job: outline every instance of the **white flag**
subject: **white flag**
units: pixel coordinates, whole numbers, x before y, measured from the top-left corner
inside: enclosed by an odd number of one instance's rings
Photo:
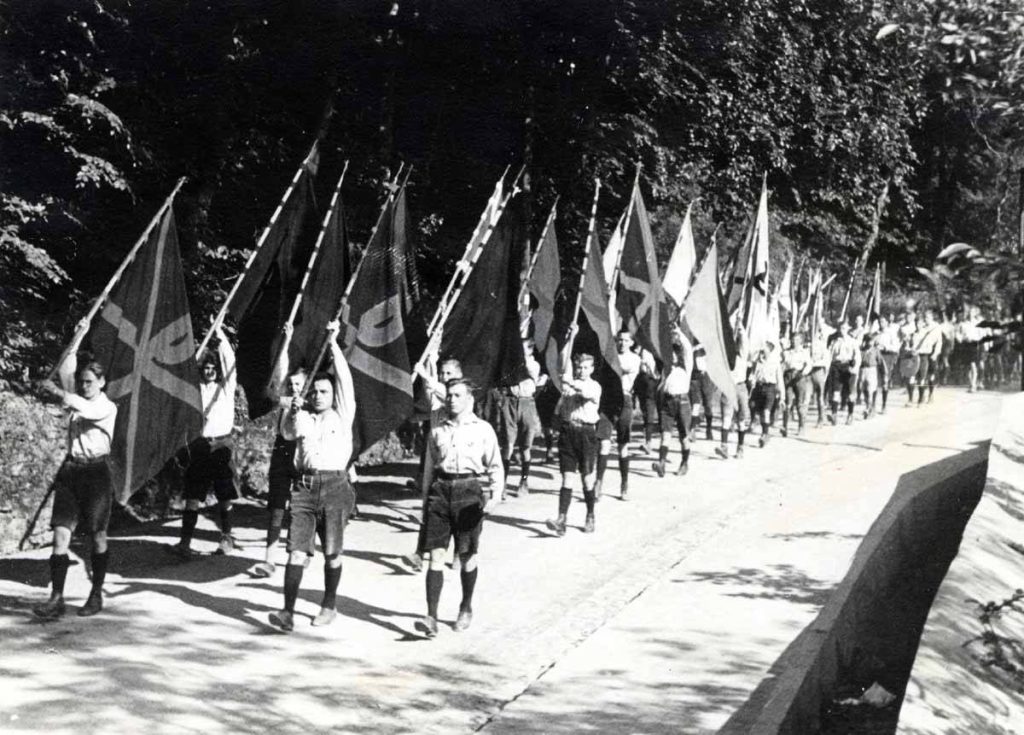
[[[663,278],[663,288],[666,294],[675,302],[677,306],[682,307],[688,291],[690,282],[696,263],[696,254],[691,222],[692,203],[688,207]]]

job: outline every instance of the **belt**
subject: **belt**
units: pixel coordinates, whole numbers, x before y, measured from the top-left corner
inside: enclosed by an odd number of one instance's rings
[[[208,437],[206,436],[200,437],[209,442],[217,441],[220,440],[225,439],[230,437],[230,434],[226,434],[222,435]]]
[[[574,427],[587,428],[593,428],[597,426],[597,422],[585,422],[577,420],[570,419],[566,422]]]
[[[311,470],[309,471],[303,471],[299,474],[303,477],[309,477],[313,478],[318,477],[323,477],[346,476],[348,471],[344,470]]]
[[[450,473],[442,471],[438,471],[437,475],[439,480],[449,481],[474,479],[479,476],[475,473],[470,472],[468,473]]]
[[[887,355],[897,355],[898,353],[897,351],[885,350],[881,350],[882,354]]]

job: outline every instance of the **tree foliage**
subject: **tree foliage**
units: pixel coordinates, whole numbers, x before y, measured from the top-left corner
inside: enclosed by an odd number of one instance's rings
[[[564,262],[577,263],[595,175],[604,181],[600,221],[606,234],[625,205],[638,161],[661,255],[666,258],[683,210],[695,198],[697,239],[704,244],[717,223],[726,250],[742,237],[763,176],[767,174],[779,266],[792,253],[844,266],[860,256],[878,228],[873,259],[886,261],[890,278],[909,278],[950,241],[967,240],[981,249],[1006,247],[1013,229],[1023,109],[1021,12],[1014,0],[885,0],[855,4],[836,0],[593,0],[485,2],[416,0],[370,3],[183,0],[177,3],[127,3],[110,0],[14,0],[3,6],[0,102],[0,275],[6,318],[0,327],[0,374],[17,382],[50,362],[87,299],[94,297],[178,177],[189,177],[176,207],[198,329],[217,307],[332,104],[335,112],[324,137],[320,193],[325,198],[346,157],[351,161],[344,195],[354,237],[364,241],[376,216],[382,182],[402,160],[415,167],[410,186],[426,294],[438,296],[497,177],[505,167],[525,164],[535,229],[557,195]]]

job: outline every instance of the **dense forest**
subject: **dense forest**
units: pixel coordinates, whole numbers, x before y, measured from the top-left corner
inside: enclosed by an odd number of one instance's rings
[[[605,182],[599,213],[606,234],[625,205],[638,163],[661,254],[666,259],[683,212],[693,200],[698,248],[704,248],[715,225],[727,253],[742,238],[764,174],[768,180],[776,267],[794,253],[822,260],[846,273],[854,262],[884,262],[890,282],[925,288],[914,267],[929,266],[943,246],[962,240],[984,251],[1012,251],[1016,246],[1019,169],[1024,165],[1024,11],[1016,0],[506,0],[270,1],[9,0],[0,7],[0,301],[0,379],[17,389],[49,367],[80,317],[180,176],[188,179],[175,205],[198,333],[217,307],[313,139],[323,138],[318,193],[327,198],[346,159],[350,162],[343,193],[350,230],[357,247],[368,238],[387,178],[401,163],[414,166],[409,191],[425,294],[437,299],[501,171],[524,165],[535,235],[552,201],[560,195],[558,230],[565,262],[578,261],[595,175]]]

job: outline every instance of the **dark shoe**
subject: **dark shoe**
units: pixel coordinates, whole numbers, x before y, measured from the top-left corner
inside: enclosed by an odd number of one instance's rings
[[[423,562],[422,556],[418,553],[414,553],[412,554],[403,556],[401,560],[412,572],[417,573],[421,571]]]
[[[269,613],[269,620],[271,624],[286,632],[294,630],[294,620],[292,612],[285,610],[281,610]]]
[[[783,427],[780,431],[782,438],[787,438],[788,436],[788,429]]]
[[[456,632],[462,632],[466,630],[470,627],[472,620],[472,611],[465,610],[461,610],[453,627]]]
[[[312,622],[312,626],[325,626],[331,624],[336,618],[338,614],[335,609],[322,607],[317,615]]]
[[[829,414],[828,416],[828,420],[831,425],[836,425],[836,418],[835,414]]]
[[[431,639],[435,638],[438,633],[438,626],[436,618],[426,615],[415,623],[415,629],[423,634],[426,638]]]
[[[585,520],[583,531],[585,533],[594,533],[595,529],[595,519],[593,515],[588,515]]]
[[[721,445],[717,447],[716,446],[715,451],[716,455],[723,459],[728,459],[728,451],[726,445]]]
[[[713,441],[713,435],[712,430],[708,429],[706,432],[706,440],[709,441]]]
[[[652,463],[652,468],[657,474],[659,478],[664,478],[666,471],[665,462],[659,461]]]
[[[766,434],[762,433],[758,441],[758,445],[761,449],[766,445],[768,438]]]
[[[688,472],[688,462],[682,462],[678,468],[676,472],[676,476],[685,476]]]
[[[189,546],[180,542],[172,546],[166,547],[169,552],[183,561],[190,561],[196,553]]]
[[[102,594],[100,590],[93,590],[90,594],[85,604],[78,610],[77,615],[81,617],[90,617],[99,613],[103,609]]]
[[[560,537],[564,536],[566,532],[566,519],[561,517],[555,520],[550,519],[545,522],[548,529]]]
[[[256,564],[249,570],[250,576],[257,578],[268,578],[272,576],[276,570],[276,566],[274,563],[265,561]]]
[[[66,608],[64,600],[62,595],[57,595],[52,597],[46,602],[33,607],[33,613],[38,617],[45,620],[56,620],[65,614]]]

